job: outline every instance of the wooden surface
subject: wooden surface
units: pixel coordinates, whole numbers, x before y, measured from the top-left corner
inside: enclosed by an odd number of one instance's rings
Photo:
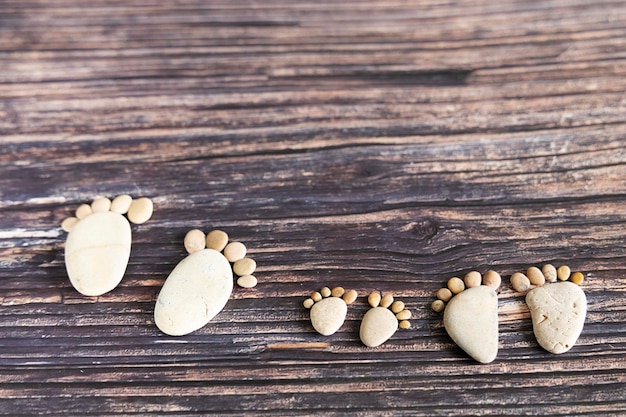
[[[622,0],[344,2],[278,1],[140,1],[0,0],[0,415],[336,415],[344,412],[354,415],[626,415],[626,147],[626,5]],[[258,264],[259,287],[235,290],[225,309],[209,325],[185,337],[168,337],[158,331],[152,317],[156,295],[170,271],[185,255],[181,240],[190,228],[222,228],[247,245]],[[124,193],[154,198],[155,214],[147,224],[133,227],[132,254],[125,278],[117,289],[99,298],[83,297],[71,287],[65,271],[63,249],[66,235],[58,226],[80,203]],[[589,312],[577,346],[564,355],[552,355],[537,346],[523,297],[512,290],[507,280],[511,273],[548,262],[585,271]],[[494,268],[506,277],[499,293],[500,350],[493,364],[478,365],[452,343],[430,305],[435,291],[451,276]],[[365,295],[372,290],[390,291],[413,311],[412,329],[399,331],[381,348],[365,348],[358,339],[360,320],[367,310]],[[357,289],[360,295],[339,332],[326,338],[314,332],[301,301],[324,285]]]

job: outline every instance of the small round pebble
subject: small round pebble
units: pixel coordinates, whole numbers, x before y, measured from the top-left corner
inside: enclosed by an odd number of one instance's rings
[[[399,328],[404,329],[409,329],[411,327],[410,322],[406,320],[403,320],[399,322]]]
[[[438,300],[433,301],[433,303],[431,305],[432,310],[438,313],[444,310],[445,306],[445,303],[441,300],[438,299]]]
[[[574,284],[579,285],[584,281],[584,275],[580,272],[576,272],[571,275],[570,279]]]
[[[538,286],[544,285],[545,283],[545,277],[542,271],[538,268],[533,266],[527,269],[526,275],[528,278],[531,284]]]
[[[187,233],[184,238],[184,246],[188,253],[191,254],[198,251],[205,249],[205,234],[201,231],[197,229],[193,229],[188,232]]]
[[[551,264],[547,264],[542,267],[542,272],[545,278],[548,282],[556,282],[557,280],[557,271],[555,267]]]
[[[529,290],[531,284],[529,279],[524,273],[517,272],[512,275],[510,279],[511,284],[515,290],[515,291],[520,292],[525,292]]]
[[[69,217],[64,220],[61,225],[62,229],[67,232],[70,232],[74,225],[80,220],[76,217]]]
[[[465,275],[464,280],[465,286],[468,288],[476,287],[481,285],[482,279],[482,278],[481,274],[477,271],[472,271]]]
[[[226,232],[219,230],[213,230],[207,234],[206,239],[206,247],[212,249],[216,250],[220,253],[225,248],[228,243],[228,236]]]
[[[105,197],[101,197],[94,199],[94,200],[91,205],[92,210],[94,213],[97,212],[105,212],[110,210],[111,204],[111,200]]]
[[[394,301],[394,299],[392,295],[388,293],[383,295],[381,300],[380,302],[380,306],[386,308],[388,308]]]
[[[313,306],[315,302],[310,297],[303,302],[303,306],[308,309],[309,308],[311,308]],[[239,279],[238,282],[239,284]]]
[[[81,204],[77,209],[75,213],[75,215],[78,219],[82,219],[93,213],[93,211],[90,205],[86,204]]]
[[[233,272],[239,276],[249,275],[253,274],[256,269],[257,264],[254,260],[250,258],[244,257],[234,263],[233,268]],[[324,297],[330,296],[330,290],[328,287],[324,287],[321,292]]]
[[[346,304],[351,304],[357,299],[358,295],[357,291],[355,290],[349,290],[344,293],[342,298]]]
[[[258,281],[257,282],[257,278],[253,275],[242,275],[244,276],[240,276],[237,280],[237,284],[241,287],[246,288],[252,288],[256,286]]]
[[[324,298],[329,297],[331,295],[331,291],[329,287],[323,287],[320,291],[320,292]],[[241,261],[236,261],[238,262],[242,261],[240,260]]]
[[[323,297],[322,296],[319,292],[314,292],[311,296],[314,302],[318,302],[321,301]]]
[[[245,257],[247,250],[244,244],[240,242],[232,242],[225,246],[223,254],[229,262],[233,263]]]
[[[151,218],[153,211],[153,202],[149,198],[143,197],[138,199],[137,199],[132,202],[127,214],[129,221],[135,224],[143,224]]]
[[[382,298],[380,293],[378,292],[372,292],[368,297],[368,302],[371,307],[375,307],[379,306],[381,299]]]
[[[496,290],[500,287],[501,283],[501,278],[500,274],[493,270],[489,270],[484,274],[483,279],[483,284],[495,290]]]
[[[562,281],[565,281],[570,277],[571,271],[569,267],[565,265],[561,266],[557,269],[557,278]]]
[[[342,297],[345,293],[345,291],[343,287],[336,287],[331,290],[331,295],[334,297]]]
[[[465,285],[461,279],[457,277],[453,277],[448,280],[447,285],[448,289],[454,294],[457,294],[461,292],[465,289]]]
[[[392,312],[397,313],[399,313],[405,309],[405,305],[404,302],[400,301],[394,301],[391,306],[390,308]]]
[[[445,302],[449,301],[452,297],[453,294],[452,293],[448,288],[442,288],[438,290],[437,294],[437,298],[442,301]]]
[[[396,314],[397,319],[400,320],[407,320],[411,318],[411,312],[408,310],[402,310],[402,311]]]
[[[132,204],[132,197],[129,195],[121,195],[114,198],[111,204],[110,210],[117,213],[122,214],[126,214],[130,208]]]

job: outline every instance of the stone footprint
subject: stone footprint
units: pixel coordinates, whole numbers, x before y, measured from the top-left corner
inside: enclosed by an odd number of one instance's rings
[[[360,328],[360,336],[362,343],[369,347],[375,347],[381,345],[391,338],[396,332],[398,328],[409,329],[410,325],[411,312],[405,308],[405,304],[401,301],[394,301],[392,294],[386,294],[383,296],[378,292],[372,292],[368,297],[368,302],[372,308],[364,315]]]
[[[318,292],[314,292],[311,297],[305,300],[303,304],[305,308],[310,309],[310,318],[312,325],[316,331],[322,335],[327,336],[331,335],[338,331],[343,324],[345,320],[347,312],[347,306],[355,301],[358,295],[355,290],[350,290],[346,291],[341,287],[336,287],[331,290],[329,287],[324,287]]]

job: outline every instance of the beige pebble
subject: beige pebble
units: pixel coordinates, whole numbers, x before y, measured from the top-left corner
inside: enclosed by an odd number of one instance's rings
[[[498,301],[496,292],[489,286],[482,285],[477,287],[470,288],[455,296],[447,305],[444,312],[444,325],[448,333],[455,343],[470,356],[481,363],[490,363],[496,358],[498,349]]]
[[[205,249],[205,235],[202,231],[197,229],[194,229],[187,232],[184,238],[184,246],[186,250],[189,254]]]
[[[382,298],[380,293],[378,292],[372,292],[368,297],[368,302],[371,307],[378,307]]]
[[[213,230],[207,234],[206,239],[206,247],[215,250],[219,252],[223,251],[228,243],[228,236],[226,232],[219,230]]]
[[[445,306],[445,303],[441,300],[438,299],[438,300],[433,301],[433,303],[431,305],[432,310],[438,313],[444,310]]]
[[[584,281],[584,275],[580,272],[576,272],[571,275],[570,279],[574,284],[579,285]]]
[[[557,272],[556,268],[552,265],[551,264],[547,264],[542,267],[542,272],[545,278],[548,282],[556,282],[557,280]]]
[[[64,220],[61,224],[62,229],[67,232],[71,231],[74,226],[79,220],[77,217],[69,217]]]
[[[331,289],[328,287],[323,287],[320,291],[323,297],[329,297],[331,294]],[[237,262],[239,262],[238,260]]]
[[[404,329],[409,329],[411,326],[409,321],[407,320],[401,320],[399,324],[399,328]]]
[[[404,310],[405,309],[405,305],[404,302],[400,301],[394,301],[390,308],[392,312],[397,313],[398,313]]]
[[[531,285],[529,278],[523,273],[517,272],[512,275],[510,279],[511,284],[515,291],[520,292],[525,292],[529,290]]]
[[[314,304],[310,311],[311,322],[316,331],[321,334],[326,336],[334,334],[341,326],[344,323],[347,311],[347,305],[341,298],[333,297],[327,297]]]
[[[257,264],[253,259],[245,257],[235,262],[233,266],[233,271],[239,276],[249,275],[253,274],[256,269]],[[326,286],[322,291],[322,296],[326,297],[330,296],[330,290]]]
[[[358,295],[357,291],[355,290],[349,290],[345,292],[342,298],[346,304],[351,304],[357,299]]]
[[[323,297],[322,297],[321,293],[317,292],[314,292],[311,296],[312,299],[316,302],[317,302],[321,301]]]
[[[98,197],[91,203],[91,207],[93,212],[105,212],[110,210],[111,204],[111,200],[105,197]]]
[[[126,214],[130,208],[132,204],[132,197],[129,195],[121,195],[114,198],[111,204],[110,211],[115,212],[119,214]]]
[[[463,280],[457,277],[453,277],[448,280],[447,285],[448,289],[454,294],[457,294],[461,292],[465,289],[465,284],[464,286]]]
[[[115,288],[123,278],[129,259],[131,247],[131,231],[129,223],[122,215],[106,211],[92,214],[82,219],[76,223],[68,235],[65,248],[65,264],[70,281],[76,290],[86,296],[98,296],[108,292]]]
[[[331,295],[334,297],[342,297],[345,293],[345,291],[343,287],[336,287],[331,290]]]
[[[149,220],[153,213],[153,202],[149,198],[143,197],[138,199],[137,199],[132,202],[127,214],[129,221],[135,224],[142,224]]]
[[[391,305],[394,301],[394,297],[389,293],[387,293],[383,295],[380,302],[380,306],[386,308],[390,307]]]
[[[382,344],[395,334],[399,326],[396,316],[387,308],[381,307],[373,307],[365,315],[362,320],[360,328],[360,337],[362,342],[369,347],[375,347]]]
[[[163,333],[174,336],[184,335],[192,332],[204,326],[223,309],[230,297],[233,287],[233,276],[231,266],[221,253],[211,250],[201,250],[188,255],[175,267],[166,280],[159,294],[155,305],[154,314],[155,323]]]
[[[396,314],[396,318],[399,320],[408,320],[410,319],[412,315],[410,311],[411,310],[402,310]]]
[[[77,209],[75,213],[75,215],[78,219],[82,219],[88,216],[93,213],[93,211],[90,205],[86,204],[81,204]]]
[[[245,288],[252,288],[256,286],[258,282],[256,277],[254,275],[248,274],[249,275],[244,275],[240,276],[237,280],[237,283],[240,287]]]
[[[533,266],[527,269],[526,275],[528,278],[531,284],[536,286],[540,286],[545,284],[545,276],[544,276],[542,271],[538,268]]]
[[[561,266],[557,269],[557,278],[562,281],[565,281],[570,277],[571,271],[569,267],[565,265]]]
[[[245,257],[247,250],[244,244],[240,242],[232,242],[227,244],[223,252],[228,261],[232,263],[236,262],[236,261]]]
[[[308,309],[312,307],[313,306],[315,302],[311,298],[307,298],[303,303],[303,306]]]
[[[526,302],[530,310],[535,336],[540,346],[552,353],[558,354],[566,352],[573,347],[582,331],[587,311],[587,302],[585,294],[579,286],[568,281],[564,281],[535,288],[526,295]]]
[[[500,287],[501,283],[501,278],[500,274],[493,270],[489,270],[484,274],[483,279],[483,281],[484,285],[489,287],[493,289],[494,291],[499,289],[498,288]]]
[[[442,288],[437,291],[437,298],[442,301],[446,302],[449,301],[453,294],[452,293],[448,288]]]
[[[481,285],[482,279],[482,275],[477,271],[472,271],[465,275],[464,280],[465,286],[468,288],[476,287],[480,285]]]

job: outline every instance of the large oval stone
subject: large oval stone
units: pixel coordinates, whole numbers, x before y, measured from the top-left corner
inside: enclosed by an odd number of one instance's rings
[[[388,308],[376,307],[369,310],[362,319],[360,330],[360,337],[362,342],[369,347],[375,347],[380,345],[387,341],[398,330],[398,320],[394,314]]]
[[[65,248],[65,264],[70,281],[76,290],[87,296],[98,296],[110,291],[118,285],[123,277],[129,260],[131,248],[131,230],[129,222],[120,214],[112,212],[97,212],[86,217],[77,222],[68,235]]]
[[[493,289],[484,285],[469,288],[454,296],[447,305],[444,312],[444,325],[449,335],[457,345],[476,361],[483,363],[490,363],[496,358],[498,347],[498,304],[497,295]]]
[[[336,297],[328,297],[316,302],[312,307],[310,311],[310,317],[313,327],[321,334],[326,336],[334,334],[341,326],[344,323],[347,312],[347,305],[343,299]]]
[[[230,264],[222,254],[212,249],[204,249],[193,253],[182,260],[169,275],[162,288],[157,299],[154,312],[155,323],[162,332],[174,336],[186,335],[204,326],[223,309],[230,297],[233,287],[233,274]]]

